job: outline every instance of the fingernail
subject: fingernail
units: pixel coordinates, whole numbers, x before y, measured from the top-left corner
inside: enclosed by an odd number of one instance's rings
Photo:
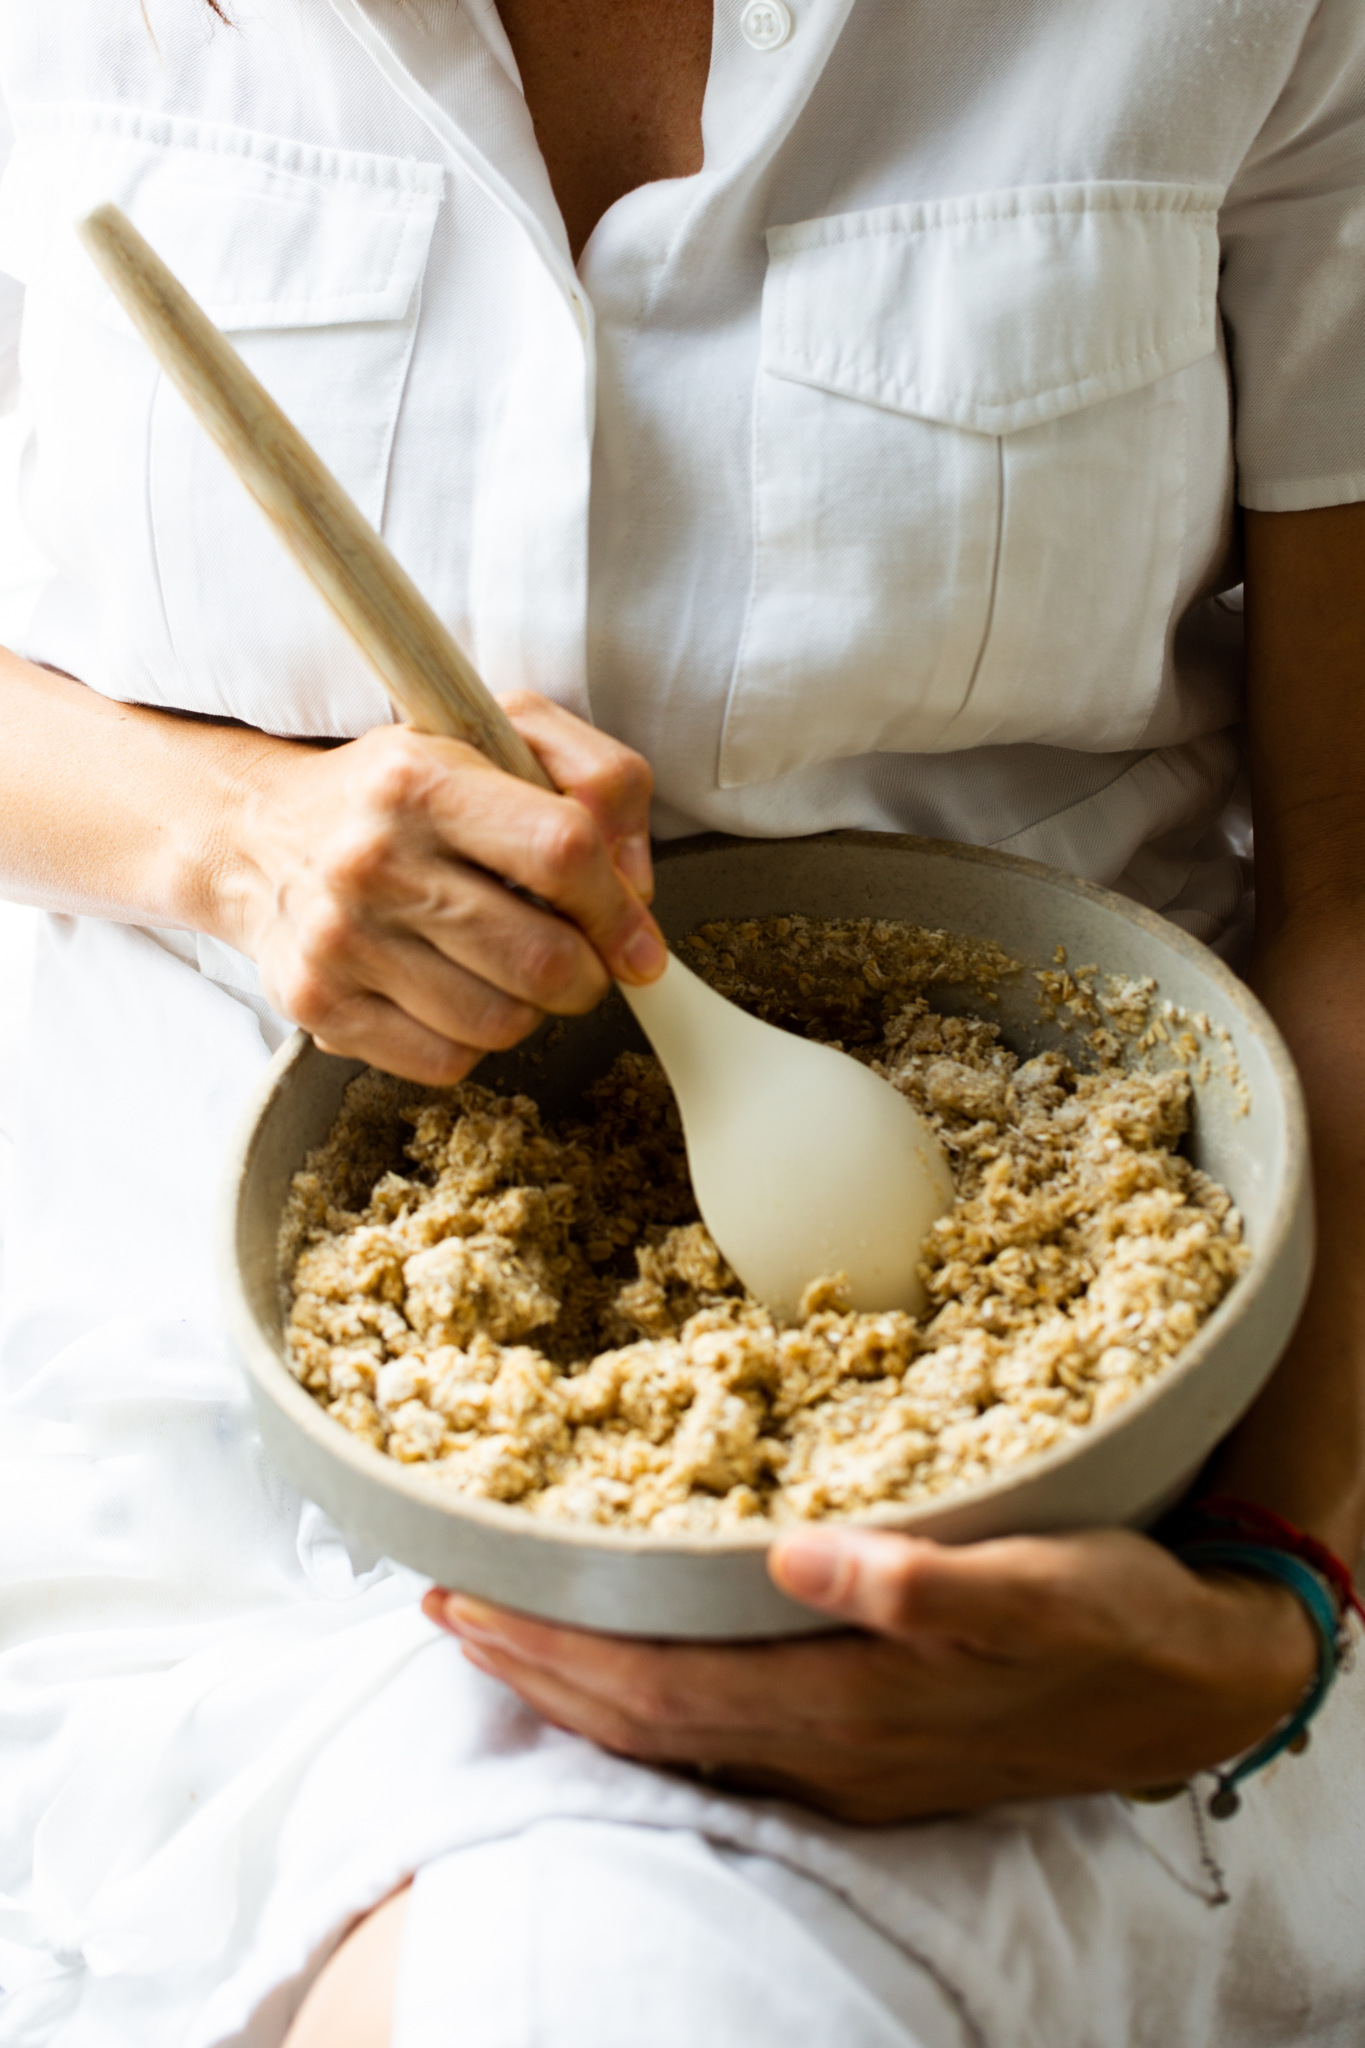
[[[470,1634],[489,1641],[497,1641],[501,1638],[500,1618],[495,1610],[465,1596],[449,1595],[445,1598],[443,1611],[448,1625],[462,1635]]]
[[[624,877],[637,894],[647,897],[652,890],[653,880],[651,845],[647,834],[628,835],[619,841],[615,850],[616,863]]]
[[[656,927],[650,922],[641,925],[622,950],[620,958],[624,968],[644,982],[653,981],[662,973],[667,962],[667,948]]]
[[[796,1535],[784,1539],[772,1554],[773,1575],[783,1589],[807,1604],[819,1606],[833,1603],[843,1592],[850,1563],[833,1542],[819,1536]]]

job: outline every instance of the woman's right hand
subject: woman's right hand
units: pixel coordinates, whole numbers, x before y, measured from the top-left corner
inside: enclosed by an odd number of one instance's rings
[[[502,703],[562,794],[551,794],[503,773],[467,744],[384,726],[336,749],[270,748],[251,775],[224,891],[229,903],[218,929],[257,962],[270,1003],[303,1026],[323,1049],[362,1059],[409,1079],[442,1086],[463,1079],[485,1051],[508,1049],[532,1031],[543,1013],[580,1015],[601,1000],[612,976],[635,985],[655,979],[665,964],[664,942],[646,906],[653,892],[647,821],[652,777],[643,758],[544,699],[520,692]]]

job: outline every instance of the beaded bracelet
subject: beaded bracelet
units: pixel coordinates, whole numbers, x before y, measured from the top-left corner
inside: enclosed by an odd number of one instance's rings
[[[1327,1546],[1267,1509],[1223,1497],[1212,1497],[1177,1513],[1160,1537],[1176,1557],[1193,1569],[1217,1567],[1248,1572],[1283,1583],[1301,1602],[1319,1640],[1318,1669],[1296,1708],[1281,1724],[1230,1767],[1215,1772],[1216,1784],[1207,1809],[1216,1820],[1230,1818],[1241,1806],[1238,1784],[1285,1752],[1297,1754],[1307,1747],[1309,1724],[1321,1706],[1339,1670],[1350,1660],[1351,1644],[1345,1617],[1350,1610],[1365,1616],[1347,1567]],[[1164,1796],[1180,1787],[1170,1787],[1136,1797]]]

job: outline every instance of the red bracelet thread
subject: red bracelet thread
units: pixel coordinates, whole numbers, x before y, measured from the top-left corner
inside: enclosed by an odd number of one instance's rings
[[[1275,1512],[1251,1502],[1215,1494],[1195,1501],[1175,1514],[1172,1521],[1182,1534],[1192,1529],[1225,1528],[1297,1556],[1320,1572],[1335,1593],[1342,1616],[1350,1609],[1365,1623],[1365,1608],[1355,1588],[1352,1572],[1341,1558],[1326,1545]]]

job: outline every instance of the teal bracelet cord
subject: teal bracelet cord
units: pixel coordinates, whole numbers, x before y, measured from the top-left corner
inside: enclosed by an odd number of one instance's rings
[[[1348,1643],[1333,1592],[1324,1576],[1296,1555],[1270,1545],[1228,1538],[1206,1537],[1172,1545],[1173,1554],[1191,1568],[1224,1567],[1253,1573],[1282,1583],[1300,1599],[1319,1639],[1319,1664],[1314,1678],[1294,1712],[1276,1729],[1229,1768],[1216,1772],[1217,1784],[1207,1809],[1216,1820],[1230,1818],[1242,1804],[1236,1786],[1286,1751],[1304,1746],[1308,1725],[1321,1706],[1338,1671]]]

